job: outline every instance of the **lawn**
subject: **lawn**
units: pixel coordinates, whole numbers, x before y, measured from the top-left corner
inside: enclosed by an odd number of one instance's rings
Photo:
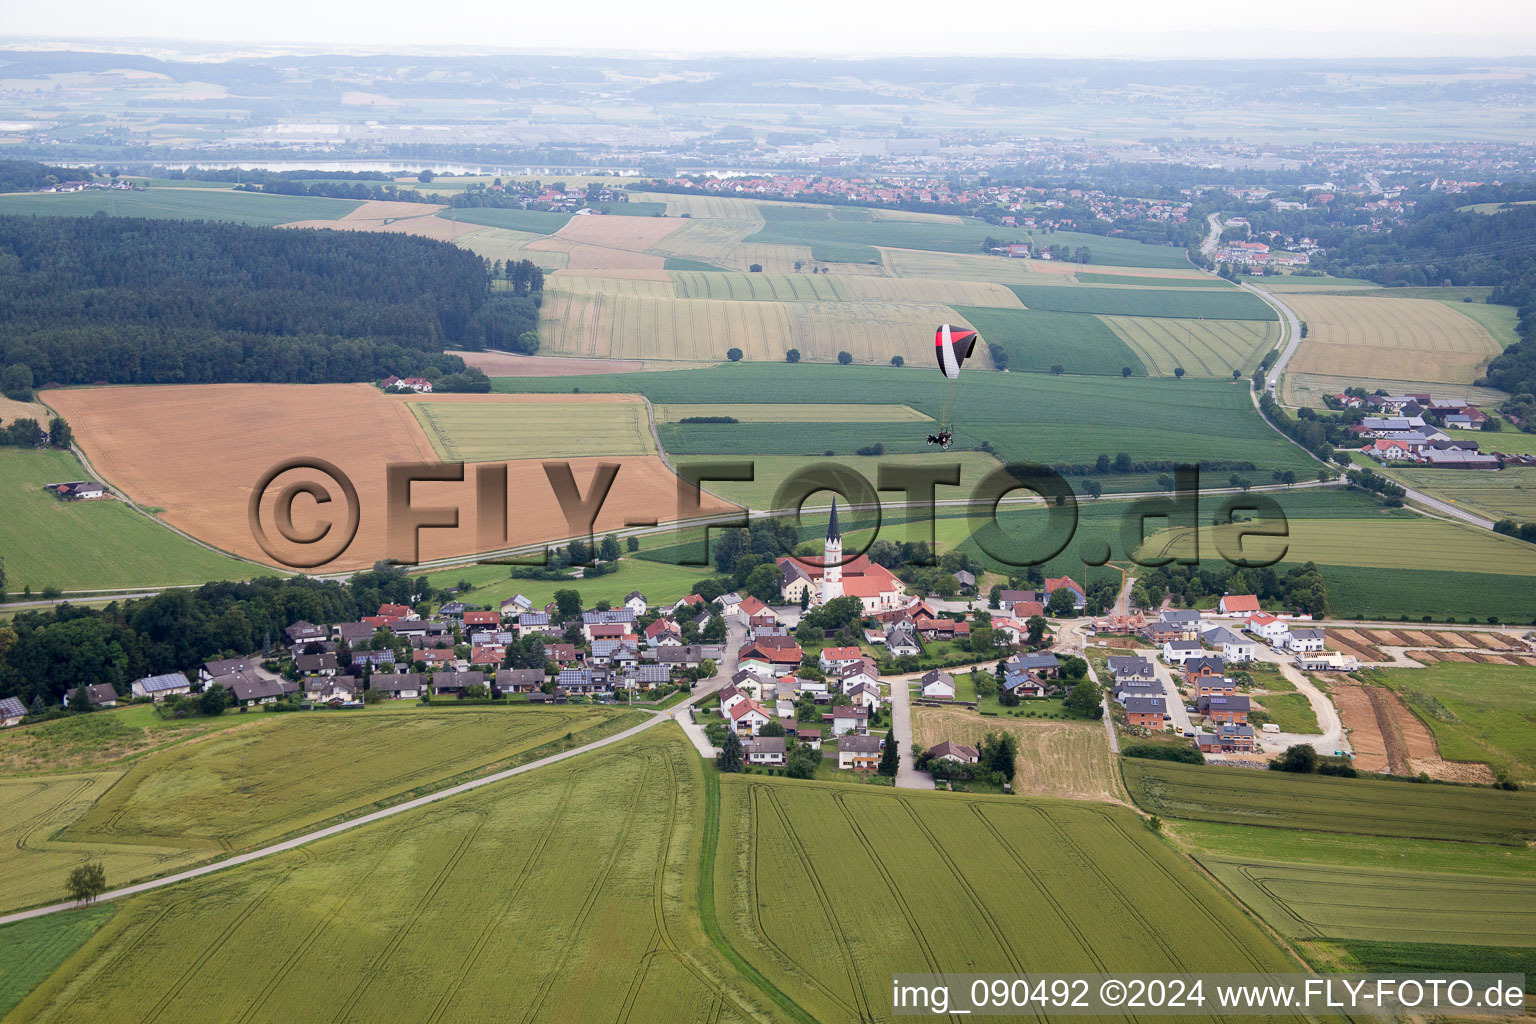
[[[267,1020],[353,1020],[504,1019],[512,1006],[522,1020],[779,1021],[790,1019],[713,947],[701,922],[697,883],[705,812],[701,761],[679,732],[658,730],[638,739],[250,865],[125,901],[110,921],[18,1008],[28,1021],[153,1018],[166,1023],[235,1019],[244,1014]]]
[[[1523,846],[1536,838],[1536,794],[1483,788],[1314,776],[1122,759],[1122,773],[1131,796],[1144,810],[1166,817],[1266,826],[1274,828]]]
[[[65,503],[42,489],[46,483],[86,479],[85,471],[73,454],[61,451],[36,451],[0,448],[0,494],[4,494],[4,514],[0,516],[0,552],[4,556],[8,591],[16,595],[29,586],[34,593],[52,585],[67,590],[194,584],[215,580],[241,580],[273,574],[274,570],[236,560],[194,543],[111,498]]]
[[[27,214],[53,216],[90,216],[99,213],[122,217],[143,217],[161,219],[193,219],[236,222],[257,226],[271,226],[305,220],[337,220],[361,206],[361,201],[304,196],[263,195],[258,193],[203,189],[166,188],[143,191],[119,191],[101,190],[61,194],[13,194],[0,196],[0,214]]]
[[[1098,287],[1068,287],[1016,284],[1008,286],[1028,308],[1067,313],[1109,314],[1131,316],[1223,320],[1278,320],[1278,314],[1266,303],[1253,293],[1237,289],[1172,291],[1166,288],[1159,289]]]
[[[1368,681],[1388,686],[1400,693],[1411,708],[1433,732],[1442,758],[1447,760],[1484,762],[1522,782],[1536,781],[1536,668],[1444,662],[1421,670],[1398,669],[1370,671]]]
[[[1306,735],[1316,735],[1322,731],[1309,702],[1305,696],[1299,693],[1283,693],[1279,694],[1266,694],[1256,699],[1263,705],[1263,710],[1254,710],[1249,719],[1256,728],[1270,722],[1277,724],[1282,732]]]
[[[1007,351],[1009,371],[1051,372],[1056,365],[1073,374],[1120,375],[1126,366],[1139,376],[1146,372],[1135,352],[1099,318],[1089,315],[1032,309],[1016,310],[957,305],[956,310],[990,344],[998,345]],[[1071,289],[1047,289],[1043,291],[1067,291]]]
[[[441,787],[461,777],[505,767],[562,747],[569,732],[584,742],[637,721],[619,712],[593,707],[493,709],[428,709],[413,703],[352,713],[322,712],[281,715],[225,715],[242,727],[221,729],[202,742],[176,744],[125,763],[87,773],[0,780],[8,837],[0,863],[0,905],[9,910],[59,898],[67,870],[90,857],[102,859],[113,886],[183,867]]]
[[[721,846],[713,882],[725,939],[815,1021],[886,1020],[891,972],[954,972],[1099,971],[1110,965],[1125,971],[1225,970],[1238,971],[1289,970],[1289,960],[1259,929],[1124,808],[1014,797],[973,796],[739,776],[721,777]]]

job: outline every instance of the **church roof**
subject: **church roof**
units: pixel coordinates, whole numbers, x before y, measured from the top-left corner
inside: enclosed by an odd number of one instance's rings
[[[829,541],[836,541],[840,542],[840,533],[838,523],[836,499],[834,498],[831,509],[829,524],[826,539]]]

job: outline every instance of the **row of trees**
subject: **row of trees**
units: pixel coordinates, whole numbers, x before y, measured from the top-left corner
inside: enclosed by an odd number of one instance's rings
[[[1176,605],[1193,608],[1203,599],[1228,594],[1255,594],[1262,602],[1278,604],[1292,611],[1321,615],[1327,610],[1328,596],[1326,584],[1315,563],[1308,562],[1281,573],[1272,567],[1252,568],[1235,567],[1227,564],[1192,566],[1170,565],[1144,569],[1132,589],[1131,599],[1139,608],[1158,608],[1170,596]]]

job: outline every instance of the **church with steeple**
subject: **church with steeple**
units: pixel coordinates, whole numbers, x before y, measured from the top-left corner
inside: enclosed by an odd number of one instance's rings
[[[905,585],[886,568],[871,562],[864,554],[845,563],[836,502],[834,499],[821,559],[784,557],[777,560],[781,575],[781,591],[785,602],[794,603],[805,600],[809,606],[818,606],[841,597],[859,597],[867,615],[904,607],[907,602]]]

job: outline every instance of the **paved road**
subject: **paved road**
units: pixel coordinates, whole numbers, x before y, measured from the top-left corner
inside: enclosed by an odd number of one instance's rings
[[[647,720],[613,735],[503,771],[448,788],[256,850],[163,877],[108,891],[99,897],[100,901],[113,900],[165,887],[285,852],[369,824],[450,798],[623,741],[657,725],[684,716],[691,705],[719,688],[729,676],[717,674],[715,678],[697,687],[687,700],[665,712],[650,712]],[[64,902],[0,916],[0,926],[74,909],[80,905],[74,902]]]
[[[1291,308],[1270,292],[1246,282],[1241,282],[1240,286],[1256,295],[1277,310],[1287,327],[1287,337],[1280,354],[1270,368],[1265,380],[1266,388],[1274,394],[1278,380],[1297,349],[1302,338],[1301,324],[1299,319]]]
[[[935,784],[932,775],[916,770],[912,744],[912,735],[909,678],[894,678],[889,681],[892,718],[891,733],[900,745],[900,760],[895,785],[900,788],[917,789],[935,789]]]
[[[1208,215],[1209,232],[1200,247],[1202,253],[1208,256],[1214,251],[1219,243],[1222,228],[1220,222],[1218,214],[1214,213]]]
[[[747,627],[739,615],[727,620],[728,635],[726,643],[726,654],[719,664],[716,675],[709,680],[697,684],[688,702],[690,706],[702,698],[723,688],[739,669],[739,651],[746,641]],[[714,759],[720,752],[708,739],[704,726],[694,722],[691,713],[684,707],[676,720],[704,759]]]
[[[1305,743],[1312,746],[1321,754],[1331,755],[1338,751],[1350,750],[1338,712],[1329,698],[1319,690],[1313,682],[1294,666],[1290,657],[1261,644],[1258,650],[1258,660],[1277,665],[1282,675],[1306,696],[1322,730],[1321,734],[1259,734],[1259,738],[1268,750],[1282,751],[1292,745]]]
[[[1189,713],[1185,709],[1185,702],[1173,673],[1178,670],[1182,675],[1182,669],[1171,669],[1159,660],[1160,651],[1153,649],[1139,649],[1134,653],[1152,662],[1157,677],[1163,686],[1167,699],[1169,713],[1180,735],[1193,729]]]

